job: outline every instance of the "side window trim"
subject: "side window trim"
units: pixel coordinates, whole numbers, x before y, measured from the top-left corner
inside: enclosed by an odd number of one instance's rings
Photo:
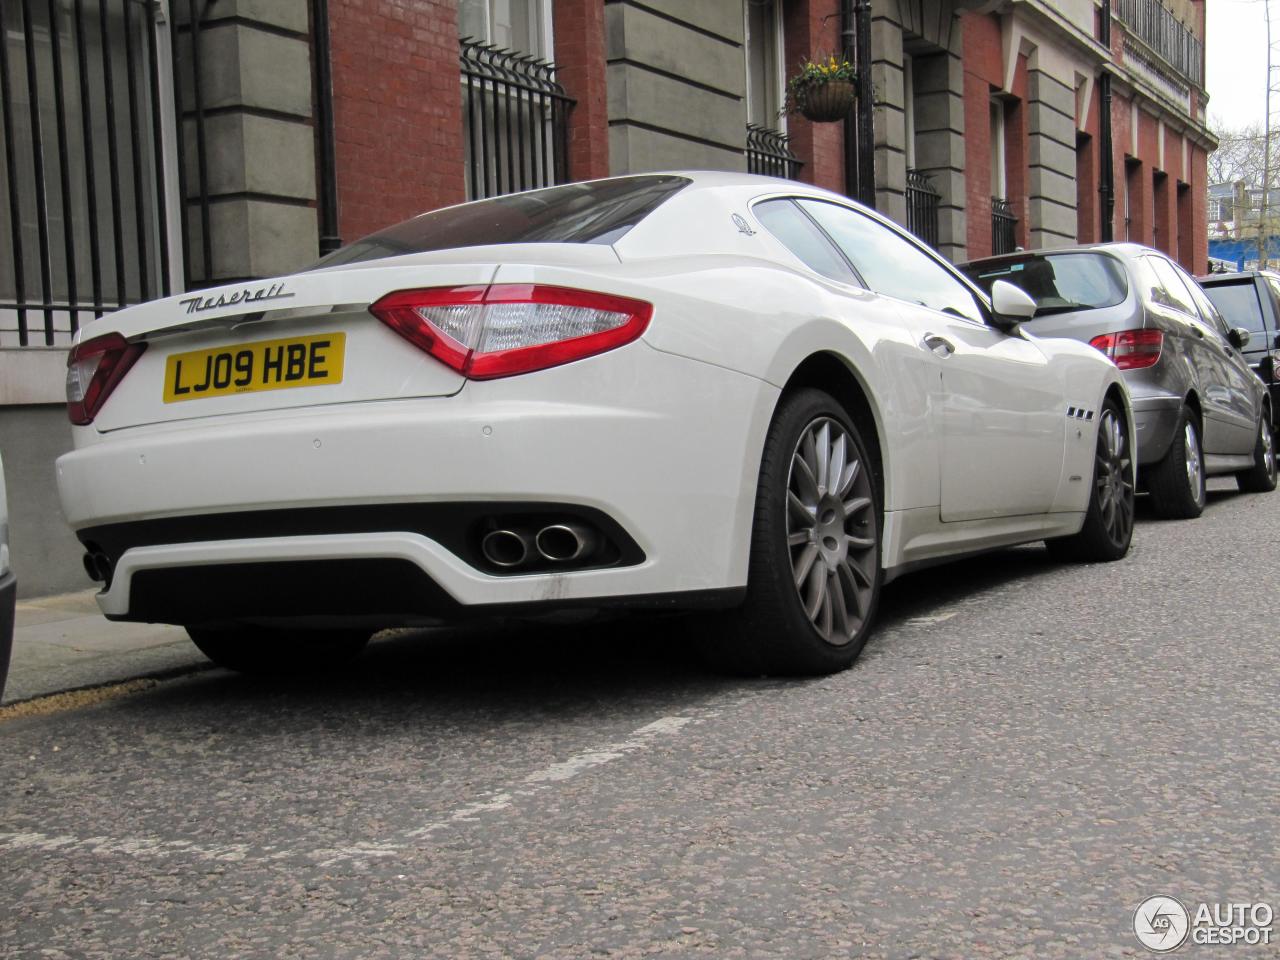
[[[768,231],[770,236],[792,255],[805,269],[826,281],[857,287],[868,292],[872,292],[865,280],[840,247],[822,227],[797,201],[804,198],[795,195],[782,194],[757,197],[749,203],[749,209],[756,220]],[[829,249],[847,269],[856,282],[851,283],[829,276],[815,269],[807,263],[785,243],[773,233],[755,212],[755,208],[760,205],[780,201],[785,202],[809,222],[823,239]]]
[[[984,320],[974,319],[957,312],[941,311],[954,319],[962,319],[982,328],[989,327],[990,306],[985,293],[947,261],[909,232],[886,218],[868,216],[866,212],[825,197],[791,197],[798,208],[808,216],[836,248],[858,277],[862,277],[832,237],[798,201],[803,200],[828,204],[865,219],[889,230],[931,260],[953,279],[969,292]],[[867,289],[877,295],[896,300],[901,299],[873,289],[863,281]],[[916,307],[922,304],[912,303]]]

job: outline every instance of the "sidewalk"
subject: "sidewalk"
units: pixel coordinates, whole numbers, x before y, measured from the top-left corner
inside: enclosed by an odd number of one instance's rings
[[[72,689],[105,684],[169,671],[200,668],[209,664],[178,626],[110,622],[101,615],[92,591],[18,601],[17,605],[14,644],[8,679],[1,702],[8,703]]]

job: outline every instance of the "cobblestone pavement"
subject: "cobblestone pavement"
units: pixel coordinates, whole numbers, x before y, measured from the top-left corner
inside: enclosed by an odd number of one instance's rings
[[[887,589],[879,631],[853,671],[813,682],[723,680],[699,669],[679,631],[661,623],[406,634],[380,641],[345,675],[290,681],[249,680],[219,671],[123,688],[53,713],[0,719],[0,956],[9,957],[918,957],[1145,957],[1129,926],[1136,903],[1157,892],[1190,901],[1267,900],[1280,909],[1280,652],[1274,599],[1280,595],[1280,496],[1242,496],[1219,482],[1200,521],[1163,523],[1143,515],[1131,557],[1115,565],[1061,566],[1033,546],[911,574]],[[1227,957],[1279,956],[1275,946],[1182,948]]]

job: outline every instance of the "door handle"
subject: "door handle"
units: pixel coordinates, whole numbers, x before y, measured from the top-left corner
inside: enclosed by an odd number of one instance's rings
[[[926,333],[922,339],[923,345],[939,356],[944,358],[950,356],[954,351],[954,345],[944,337],[931,333]]]

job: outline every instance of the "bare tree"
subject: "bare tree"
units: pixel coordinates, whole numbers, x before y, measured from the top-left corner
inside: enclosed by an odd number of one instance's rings
[[[1219,147],[1208,157],[1208,178],[1210,183],[1243,181],[1251,187],[1261,187],[1264,179],[1266,162],[1265,151],[1266,136],[1262,125],[1254,124],[1238,129],[1227,129],[1218,117],[1211,120],[1211,129],[1219,141]],[[1280,137],[1272,133],[1272,158],[1280,156]]]

